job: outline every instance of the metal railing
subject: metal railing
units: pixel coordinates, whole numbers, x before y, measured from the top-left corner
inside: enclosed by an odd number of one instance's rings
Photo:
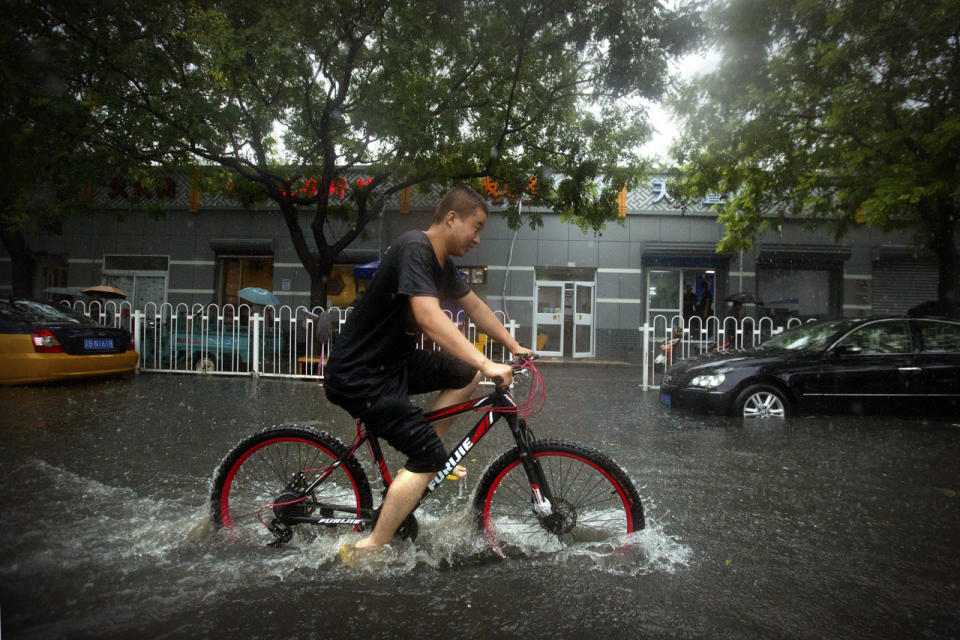
[[[789,318],[784,326],[774,326],[774,319],[767,317],[757,319],[750,317],[738,318],[731,316],[726,317],[710,316],[705,320],[696,316],[692,317],[656,315],[652,319],[652,323],[647,323],[639,327],[642,337],[642,390],[658,389],[664,371],[676,362],[721,350],[749,349],[760,345],[764,341],[788,328],[802,324],[800,318]]]
[[[322,378],[331,346],[353,309],[278,306],[224,305],[148,304],[142,309],[134,309],[129,301],[77,301],[71,307],[104,325],[124,328],[131,332],[139,357],[139,371],[220,375],[242,375],[316,380]],[[510,356],[505,347],[490,340],[460,310],[456,315],[445,311],[469,340],[491,360],[506,362]],[[496,314],[513,336],[519,325],[498,310]],[[436,349],[436,345],[422,336],[419,348]]]

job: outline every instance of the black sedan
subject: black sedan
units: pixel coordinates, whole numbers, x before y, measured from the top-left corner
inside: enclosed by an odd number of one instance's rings
[[[785,417],[794,413],[846,411],[873,413],[890,411],[957,416],[960,412],[960,322],[935,318],[896,318],[847,319],[807,324],[785,331],[752,351],[724,352],[679,363],[667,371],[660,388],[660,401],[668,406],[750,417]]]

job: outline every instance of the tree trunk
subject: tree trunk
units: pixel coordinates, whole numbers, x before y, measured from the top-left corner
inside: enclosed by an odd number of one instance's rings
[[[333,262],[335,257],[329,247],[330,246],[321,247],[314,264],[314,270],[307,270],[310,277],[310,303],[311,307],[321,307],[326,309],[327,305],[328,285],[333,266]]]
[[[938,260],[938,299],[945,312],[951,317],[960,319],[960,278],[957,273],[960,269],[960,227],[957,223],[957,217],[960,213],[951,201],[941,203],[939,208],[938,225],[937,233],[934,239],[934,246]]]
[[[21,231],[16,230],[0,225],[0,238],[10,256],[11,264],[12,296],[22,298],[28,298],[33,296],[33,285],[36,261],[34,255]]]
[[[310,302],[311,308],[318,307],[326,308],[329,276],[325,274],[315,273],[310,273],[310,279],[311,283],[310,290]]]

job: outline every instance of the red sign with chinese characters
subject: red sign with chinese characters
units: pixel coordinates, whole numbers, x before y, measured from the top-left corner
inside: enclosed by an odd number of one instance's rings
[[[311,197],[317,195],[319,182],[317,179],[308,179],[303,186],[298,191],[292,192],[283,192],[284,196],[291,197],[295,195],[301,195]],[[346,180],[342,177],[337,177],[332,180],[329,186],[329,195],[335,195],[339,198],[343,198],[347,185]],[[360,187],[366,187],[372,180],[372,178],[358,178],[355,183]]]
[[[515,196],[506,190],[501,188],[499,183],[488,177],[483,179],[482,186],[484,194],[491,199],[492,203],[498,205],[503,203],[505,199],[515,200]],[[529,196],[535,197],[537,193],[537,182],[534,177],[530,177],[528,184],[523,193]],[[529,198],[522,200],[529,203]]]

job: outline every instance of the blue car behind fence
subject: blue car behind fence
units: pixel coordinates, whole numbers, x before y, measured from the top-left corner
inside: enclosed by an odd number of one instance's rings
[[[171,331],[166,326],[158,328],[146,327],[142,339],[141,350],[143,354],[141,369],[165,369],[191,370],[206,373],[217,371],[236,372],[249,372],[253,358],[253,342],[246,327],[226,327],[220,330],[206,330],[198,328],[191,330],[177,329],[171,340]],[[286,341],[281,332],[279,340],[271,333],[259,337],[260,358],[268,369],[273,365],[274,355],[281,351]]]

